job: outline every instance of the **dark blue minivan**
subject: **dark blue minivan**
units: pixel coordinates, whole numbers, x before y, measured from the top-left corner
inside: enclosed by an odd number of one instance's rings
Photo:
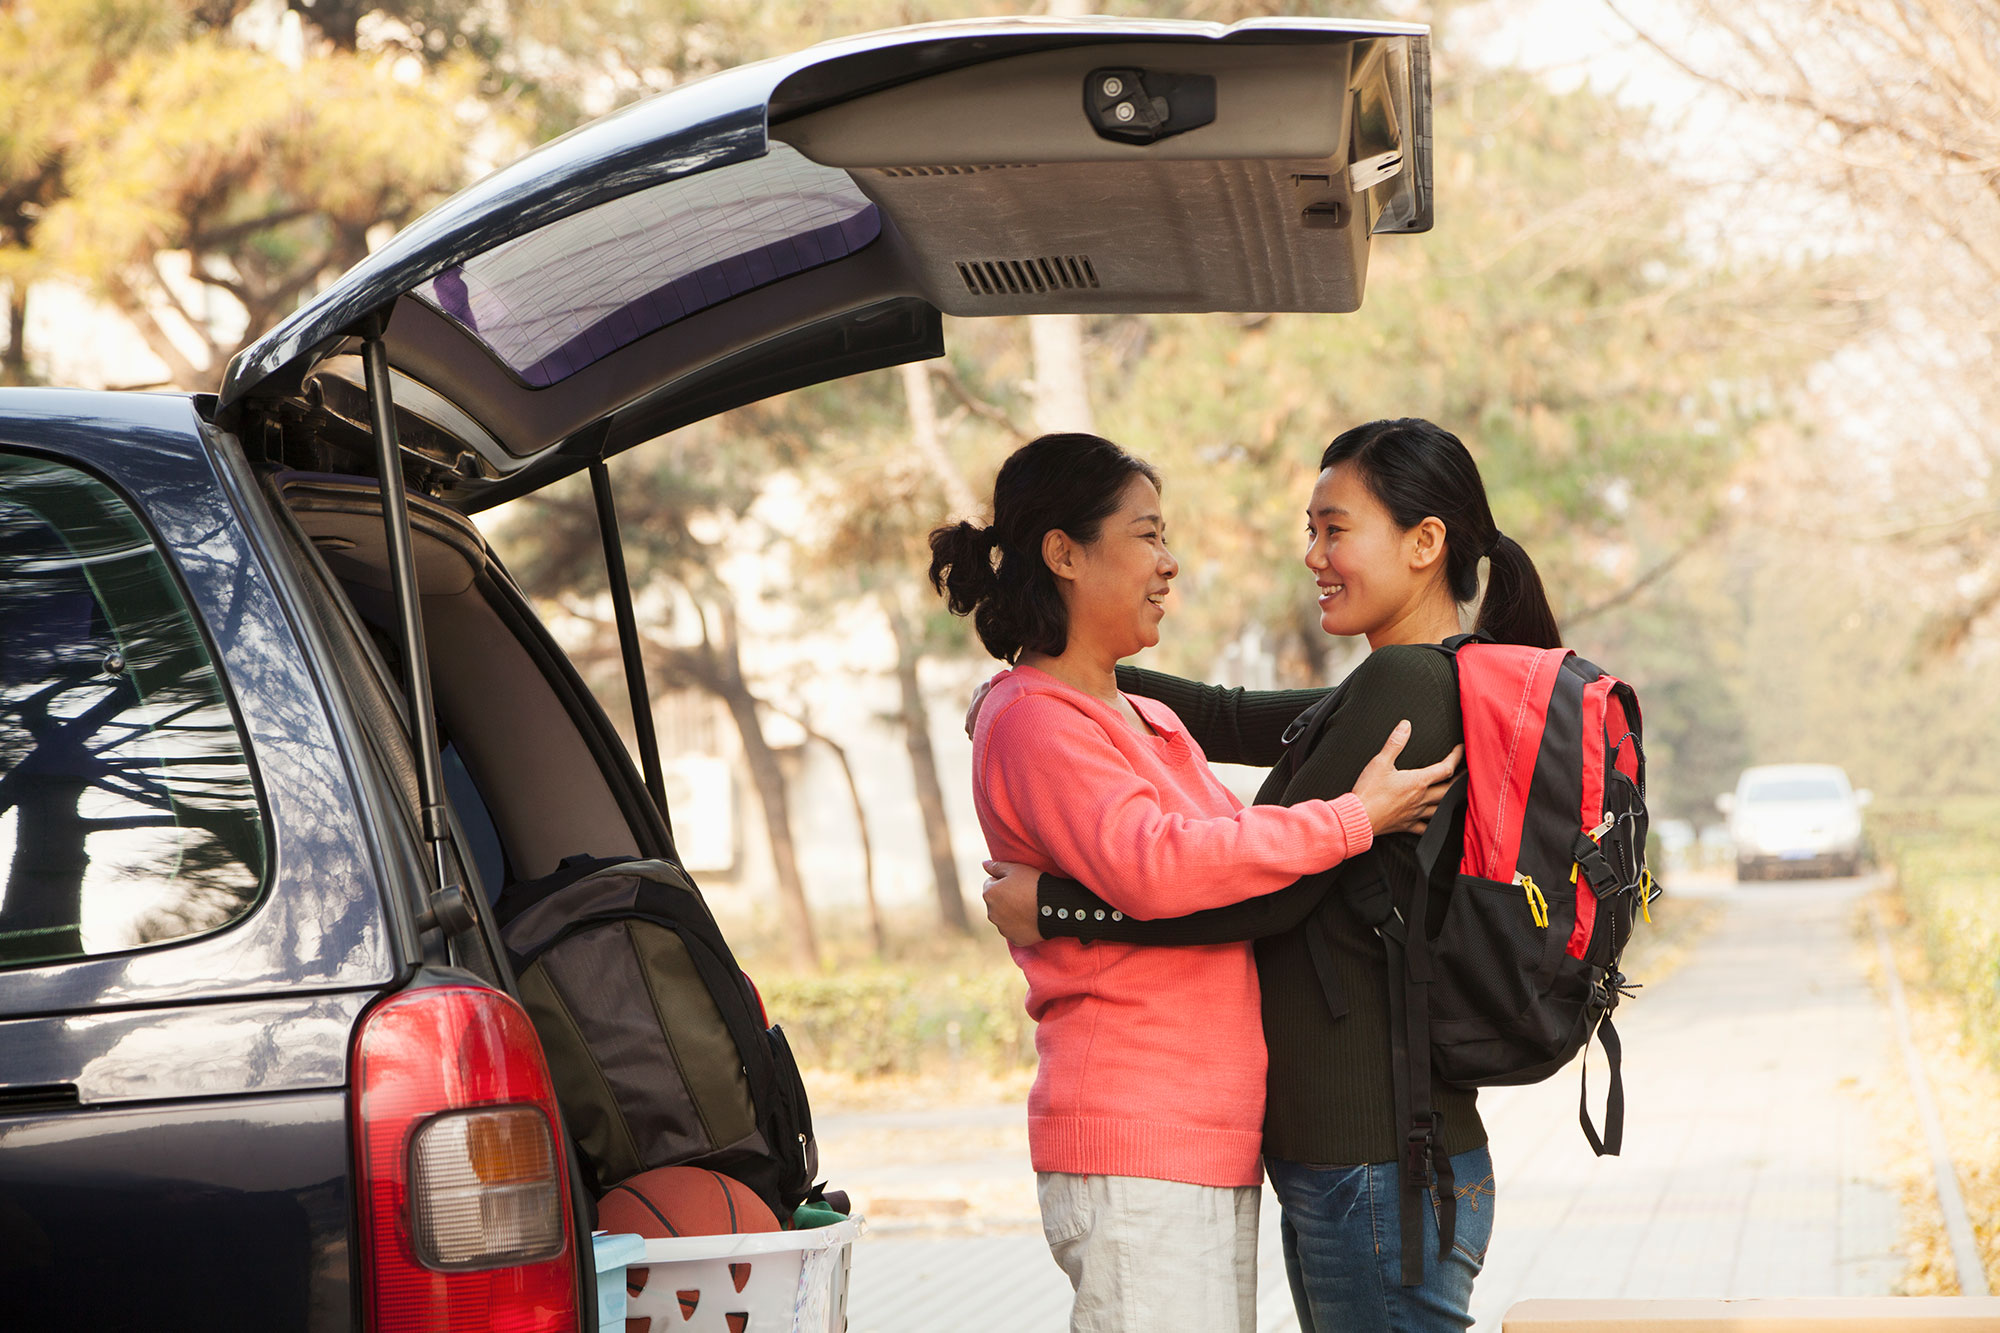
[[[924,26],[837,42],[686,85],[560,138],[439,206],[239,356],[213,396],[0,391],[0,1327],[10,1330],[591,1329],[588,1217],[540,1046],[516,999],[489,905],[503,884],[545,875],[576,853],[674,857],[651,737],[641,730],[638,763],[467,516],[584,469],[593,474],[632,681],[642,690],[606,460],[689,423],[776,392],[942,353],[944,316],[1185,311],[1354,311],[1373,235],[1430,226],[1428,45],[1421,27],[1286,19],[1236,24],[1030,20]]]

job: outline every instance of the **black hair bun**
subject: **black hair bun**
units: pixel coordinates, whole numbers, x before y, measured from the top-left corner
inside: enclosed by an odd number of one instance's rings
[[[992,554],[1000,543],[996,527],[963,520],[934,529],[929,539],[933,557],[928,574],[935,589],[946,595],[949,607],[956,615],[968,614],[997,591],[999,582]]]

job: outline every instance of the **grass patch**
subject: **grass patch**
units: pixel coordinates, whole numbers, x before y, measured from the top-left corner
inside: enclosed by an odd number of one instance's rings
[[[1905,910],[1922,946],[1929,985],[1952,994],[1963,1007],[1966,1034],[1991,1067],[2000,1070],[2000,797],[1962,797],[1929,804],[1883,808],[1871,818],[1871,833],[1884,859],[1894,866]]]
[[[846,1072],[858,1078],[926,1074],[939,1065],[997,1074],[1034,1064],[1033,1024],[1024,1010],[1025,981],[1009,960],[1004,969],[988,967],[933,970],[883,964],[857,971],[819,977],[781,977],[765,985],[764,995],[775,1020],[781,1022],[802,1064]]]
[[[1920,805],[1889,806],[1871,814],[1871,836],[1896,879],[1877,906],[1891,935],[1908,996],[1914,1040],[1937,1099],[1947,1141],[1991,1287],[2000,1287],[2000,1127],[1991,1110],[2000,1098],[2000,797],[1962,797]],[[1904,1189],[1912,1252],[1907,1294],[1956,1293],[1927,1159]]]
[[[1914,1045],[1935,1097],[1949,1153],[1977,1240],[1990,1289],[2000,1290],[2000,1126],[1991,1109],[2000,1102],[2000,1073],[1968,1037],[1962,997],[1935,982],[1920,930],[1892,885],[1877,893],[1857,919],[1857,940],[1871,975],[1880,972],[1869,912],[1880,914],[1905,988]],[[1896,1057],[1893,1072],[1874,1093],[1879,1111],[1890,1128],[1891,1162],[1902,1196],[1907,1268],[1897,1295],[1960,1295],[1926,1142],[1917,1117],[1914,1098]]]
[[[915,914],[890,922],[890,947],[886,957],[876,957],[865,934],[844,930],[839,922],[821,932],[822,970],[801,971],[792,962],[774,923],[757,915],[722,922],[726,936],[758,986],[773,1021],[782,1026],[802,1067],[832,1075],[834,1083],[853,1084],[868,1081],[984,1086],[995,1079],[1009,1087],[1036,1064],[1032,1022],[1025,1010],[1026,983],[1001,939],[981,922],[981,932],[971,937],[951,934]]]

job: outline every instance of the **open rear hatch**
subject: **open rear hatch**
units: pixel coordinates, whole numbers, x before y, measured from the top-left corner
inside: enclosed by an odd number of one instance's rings
[[[219,397],[220,420],[296,466],[364,473],[376,471],[359,328],[387,315],[385,346],[405,473],[431,495],[466,513],[500,503],[685,424],[780,391],[942,353],[942,317],[1061,312],[1352,311],[1360,305],[1372,235],[1430,227],[1428,39],[1417,25],[1282,19],[1226,25],[1090,20],[932,24],[831,43],[694,82],[587,125],[481,181],[423,217],[230,363]]]
[[[399,648],[423,839],[431,850],[416,927],[456,940],[480,934],[479,899],[460,884],[440,733],[424,616],[451,599],[422,596],[408,488],[467,514],[590,469],[646,784],[661,815],[655,840],[672,851],[664,790],[606,458],[680,426],[783,390],[941,353],[943,317],[1056,312],[1349,311],[1359,306],[1373,233],[1424,230],[1430,223],[1427,39],[1417,26],[1281,20],[1226,26],[1086,20],[931,25],[833,43],[689,84],[561,137],[427,214],[230,363],[215,416],[254,456],[301,471],[377,477],[389,601],[373,608]],[[446,657],[446,690],[521,695]],[[364,531],[336,532],[343,510],[323,535],[359,547]],[[451,568],[430,571],[433,593],[456,586]]]

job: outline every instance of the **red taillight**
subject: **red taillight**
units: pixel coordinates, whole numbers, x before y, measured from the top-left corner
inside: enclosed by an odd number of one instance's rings
[[[553,1092],[540,1044],[525,1013],[509,996],[481,987],[446,985],[412,988],[381,1003],[364,1017],[354,1040],[352,1077],[366,1327],[376,1333],[574,1333],[580,1327],[575,1244],[565,1191],[566,1167]]]

